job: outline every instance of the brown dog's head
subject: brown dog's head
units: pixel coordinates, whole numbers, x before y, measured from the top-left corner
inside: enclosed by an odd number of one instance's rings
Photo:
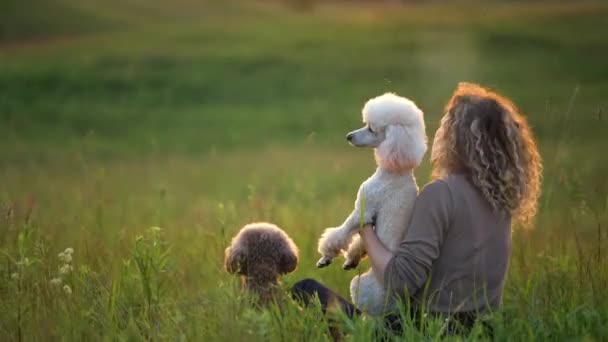
[[[298,262],[298,249],[294,243],[284,231],[275,225],[270,223],[253,223],[244,226],[232,240],[231,244],[225,251],[225,268],[230,273],[244,276],[248,278],[257,280],[257,282],[272,282],[277,280],[280,275],[290,273],[296,269]]]

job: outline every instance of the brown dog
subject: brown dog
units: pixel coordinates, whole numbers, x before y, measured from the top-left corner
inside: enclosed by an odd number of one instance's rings
[[[232,240],[231,244],[225,251],[225,267],[227,272],[241,276],[244,289],[257,296],[262,305],[274,299],[278,288],[280,275],[286,274],[295,270],[299,260],[297,247],[288,235],[273,223],[261,223],[252,223],[244,226]]]

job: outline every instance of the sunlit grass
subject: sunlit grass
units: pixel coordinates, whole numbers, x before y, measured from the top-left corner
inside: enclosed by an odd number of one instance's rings
[[[68,160],[42,168],[35,165],[23,165],[11,170],[5,168],[2,178],[13,180],[3,191],[3,219],[4,283],[1,310],[5,323],[2,334],[13,337],[19,327],[30,336],[116,336],[146,338],[167,338],[184,335],[204,339],[237,338],[280,339],[286,327],[309,337],[325,333],[320,322],[312,332],[310,323],[297,312],[286,313],[279,322],[270,310],[260,316],[250,309],[246,298],[241,298],[235,280],[222,270],[223,251],[230,239],[243,224],[257,220],[269,220],[277,223],[289,233],[301,250],[301,263],[297,271],[283,280],[287,285],[305,277],[314,277],[347,296],[348,283],[353,274],[334,267],[323,270],[316,269],[316,242],[322,228],[350,211],[356,185],[374,169],[369,151],[353,149],[321,152],[315,149],[295,148],[209,156],[198,159],[182,158],[105,162]],[[606,294],[608,258],[603,249],[608,240],[606,203],[592,203],[579,184],[564,180],[555,185],[563,188],[542,212],[535,231],[514,231],[513,252],[505,296],[505,311],[496,315],[497,335],[505,339],[530,337],[545,338],[606,334],[602,324],[607,314]],[[56,256],[67,247],[75,248],[69,295],[50,281],[57,276],[61,262]],[[365,320],[343,329],[357,332],[359,340],[371,333],[371,321]],[[432,337],[441,330],[441,324],[431,322],[425,333]],[[19,323],[15,311],[16,300],[20,301],[25,319]],[[418,173],[419,182],[426,182],[429,169],[425,166]],[[29,257],[30,266],[19,266],[17,262]],[[20,290],[12,277],[14,272],[19,274]],[[575,196],[567,192],[568,188],[578,189]],[[573,176],[564,168],[565,178]],[[419,337],[421,332],[409,333]]]

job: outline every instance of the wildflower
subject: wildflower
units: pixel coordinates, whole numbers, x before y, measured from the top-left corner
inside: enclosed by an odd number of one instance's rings
[[[73,267],[69,264],[65,264],[59,268],[59,273],[60,275],[64,275],[70,273],[73,269]]]
[[[62,252],[58,254],[58,258],[63,262],[68,263],[72,261],[72,255],[69,253]]]
[[[16,262],[16,265],[19,266],[28,266],[30,263],[29,259],[26,257],[21,260]]]
[[[66,295],[70,295],[72,294],[72,290],[70,286],[66,284],[66,285],[63,286],[63,291],[64,291]]]
[[[11,274],[11,279],[15,280],[19,278],[19,273],[15,273],[17,272]]]
[[[70,263],[72,260],[72,255],[74,251],[74,249],[70,247],[69,247],[64,250],[64,251],[59,253],[58,255],[58,259],[63,262],[66,263]]]
[[[60,278],[54,278],[50,280],[50,284],[54,286],[58,286],[61,285],[62,281],[62,279]]]
[[[65,254],[64,257],[64,262],[66,263],[70,263],[72,260],[72,255],[70,254]]]

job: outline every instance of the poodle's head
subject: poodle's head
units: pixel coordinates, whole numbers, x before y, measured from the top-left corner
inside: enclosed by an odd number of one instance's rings
[[[231,244],[225,251],[225,268],[230,273],[244,276],[262,281],[273,281],[277,279],[279,275],[289,273],[295,270],[298,263],[298,248],[288,235],[281,229],[275,225],[270,223],[253,223],[244,226],[232,240]]]
[[[427,149],[427,140],[423,116],[423,112],[410,100],[391,93],[387,93],[367,101],[362,111],[365,126],[347,134],[347,140],[354,146],[375,148],[376,161],[381,168],[391,172],[399,172],[418,167]]]

